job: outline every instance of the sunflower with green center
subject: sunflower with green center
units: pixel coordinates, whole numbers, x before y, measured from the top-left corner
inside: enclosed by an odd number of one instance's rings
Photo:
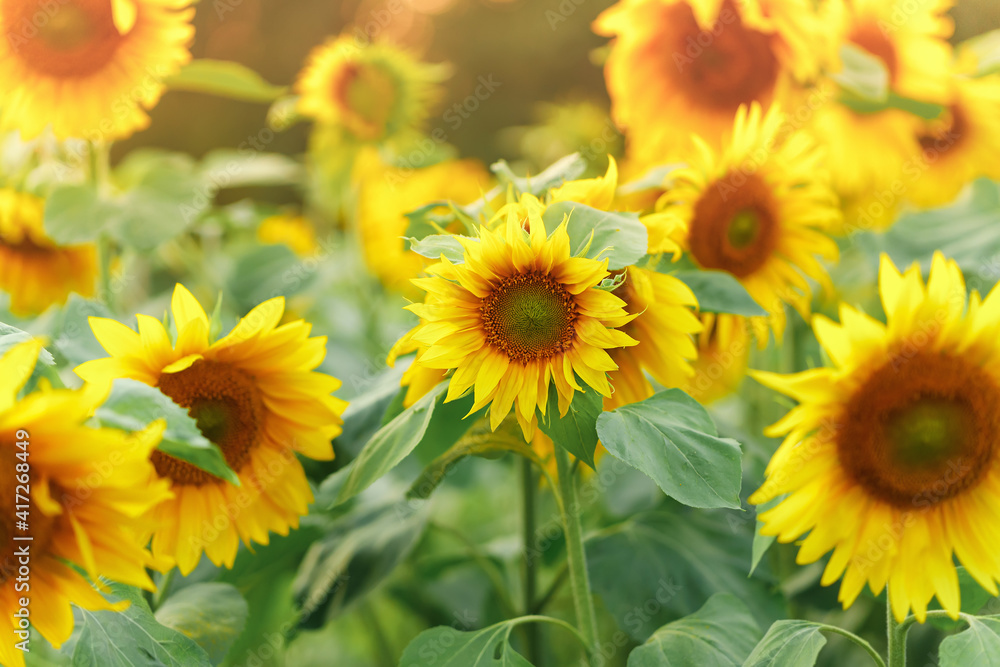
[[[629,158],[646,167],[665,163],[687,154],[691,132],[713,144],[727,131],[738,108],[756,102],[768,107],[775,103],[788,104],[799,95],[797,81],[814,76],[819,67],[815,46],[821,34],[813,9],[804,0],[745,0],[622,0],[597,17],[593,27],[597,34],[614,38],[604,70],[615,122],[627,132]],[[677,132],[678,127],[688,128],[688,132]]]
[[[116,378],[131,378],[158,388],[178,405],[187,409],[204,435],[220,447],[228,465],[240,476],[240,488],[158,450],[151,457],[158,476],[169,481],[174,498],[154,510],[152,553],[162,564],[175,563],[185,576],[197,565],[203,550],[214,564],[232,567],[240,542],[267,544],[270,531],[283,535],[297,526],[313,496],[296,453],[318,460],[333,459],[331,439],[340,433],[345,402],[331,395],[341,381],[315,370],[326,356],[325,337],[310,337],[311,326],[302,320],[279,325],[284,311],[284,298],[274,298],[253,309],[225,338],[209,343],[209,320],[199,303],[182,285],[176,285],[171,306],[177,337],[173,344],[162,322],[145,315],[137,315],[139,333],[114,320],[90,318],[94,335],[111,356],[82,364],[75,371],[88,382],[110,382]]]
[[[770,327],[779,343],[785,326],[785,304],[791,305],[808,318],[812,293],[807,277],[829,289],[829,277],[819,258],[831,261],[838,259],[838,246],[826,232],[840,220],[838,201],[824,176],[821,153],[805,134],[796,131],[779,137],[785,117],[774,107],[763,117],[759,105],[739,109],[727,150],[719,156],[700,140],[698,156],[690,166],[672,172],[673,186],[657,203],[658,213],[642,218],[650,229],[650,252],[671,252],[673,247],[656,240],[666,238],[683,247],[701,268],[728,272],[740,281],[754,299],[769,313],[769,317],[752,319],[760,346],[766,345]]]
[[[64,304],[72,291],[88,298],[93,294],[97,277],[97,252],[94,243],[60,247],[46,235],[44,229],[44,202],[41,198],[4,187],[0,192],[0,289],[10,294],[10,311],[20,315],[39,314],[53,304]]]
[[[300,96],[298,107],[301,114],[315,120],[319,125],[335,130],[354,143],[380,143],[420,126],[426,119],[431,106],[441,95],[440,84],[450,71],[447,66],[421,63],[408,53],[386,44],[358,45],[353,34],[344,34],[313,50],[295,85],[295,90]]]
[[[88,610],[121,609],[121,605],[111,605],[72,564],[78,566],[95,582],[101,577],[150,590],[155,588],[144,567],[152,561],[143,545],[148,536],[144,515],[170,496],[166,482],[157,481],[149,457],[159,442],[165,425],[158,423],[132,435],[116,430],[84,426],[107,395],[91,386],[80,390],[54,389],[45,386],[16,400],[32,375],[42,344],[34,339],[11,348],[0,360],[0,476],[0,500],[5,510],[0,516],[0,613],[4,619],[0,626],[0,664],[16,667],[24,666],[24,653],[13,646],[25,638],[16,636],[21,597],[29,599],[30,621],[35,630],[57,648],[72,634],[74,623],[71,603]],[[28,477],[27,530],[20,526],[14,507],[25,500],[15,497],[16,482],[21,474]],[[30,579],[25,583],[18,549],[30,544]],[[30,536],[30,542],[17,539]]]
[[[33,138],[50,126],[57,139],[84,138],[96,141],[109,141],[125,138],[149,125],[147,110],[155,106],[166,87],[162,80],[172,75],[191,59],[189,47],[195,33],[190,21],[195,13],[189,0],[0,0],[0,28],[7,39],[0,41],[0,89],[5,90],[0,124],[20,130],[23,138]]]
[[[802,537],[797,562],[810,564],[832,550],[821,581],[826,586],[842,578],[839,598],[845,608],[853,603],[866,583],[876,595],[887,586],[894,616],[901,622],[910,608],[921,623],[933,596],[957,620],[960,608],[959,583],[954,558],[991,594],[997,596],[1000,574],[1000,406],[1000,289],[994,289],[984,300],[974,291],[969,299],[959,265],[936,252],[926,286],[916,264],[902,274],[883,256],[878,285],[887,320],[886,325],[842,303],[839,325],[817,314],[812,327],[833,365],[790,375],[755,372],[753,378],[800,402],[766,434],[786,437],[769,464],[765,483],[749,500],[756,505],[781,497],[779,504],[761,513],[762,533],[787,543]]]
[[[607,373],[618,369],[606,350],[637,344],[632,338],[617,329],[632,319],[623,308],[624,302],[609,292],[593,289],[609,274],[606,261],[571,256],[568,232],[564,222],[548,236],[538,208],[534,208],[526,218],[521,203],[500,210],[503,223],[496,230],[481,226],[479,239],[458,238],[464,250],[464,263],[455,264],[444,258],[427,270],[431,277],[414,280],[414,284],[429,294],[425,302],[408,306],[422,321],[397,344],[395,352],[415,345],[422,349],[414,365],[444,371],[453,370],[446,400],[455,400],[473,389],[475,401],[471,413],[489,405],[491,427],[495,430],[513,408],[528,442],[536,429],[536,409],[546,414],[550,383],[556,387],[560,414],[566,414],[575,391],[584,391],[577,377],[605,397],[612,395]]]

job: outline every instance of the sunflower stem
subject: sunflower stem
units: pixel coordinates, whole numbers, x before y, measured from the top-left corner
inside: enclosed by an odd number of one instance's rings
[[[527,458],[522,458],[522,473],[521,477],[523,505],[524,573],[524,595],[523,606],[525,615],[532,615],[537,595],[537,569],[534,551],[536,526],[535,517],[535,501],[536,481],[533,470],[533,462]],[[540,644],[539,626],[535,624],[525,624],[525,629],[527,644],[527,659],[534,665],[538,664]]]
[[[559,444],[555,442],[554,453],[557,465],[559,495],[562,500],[560,509],[566,535],[567,557],[571,587],[577,619],[577,624],[588,648],[588,653],[593,654],[596,645],[597,637],[596,617],[586,563],[582,532],[580,512],[575,483],[567,452]]]
[[[156,590],[153,594],[150,606],[154,612],[161,606],[165,599],[175,577],[177,572],[177,568],[173,568],[164,575]]]
[[[888,660],[887,667],[906,667],[906,636],[909,624],[897,622],[892,611],[892,606],[890,596],[887,590],[887,628],[888,650]]]

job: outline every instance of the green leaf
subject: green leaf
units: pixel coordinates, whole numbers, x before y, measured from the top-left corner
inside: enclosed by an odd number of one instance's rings
[[[65,361],[68,366],[73,367],[90,360],[103,357],[107,354],[94,335],[88,321],[89,317],[112,318],[111,314],[102,303],[85,299],[73,293],[57,317],[53,327],[52,340],[52,347]]]
[[[541,430],[557,444],[592,468],[595,468],[594,454],[598,443],[597,420],[603,409],[603,399],[599,393],[588,385],[582,384],[584,392],[574,392],[573,398],[566,415],[560,418],[557,390],[554,383],[550,385],[546,412],[544,416],[539,413],[538,423]]]
[[[169,455],[187,462],[198,468],[238,486],[241,481],[228,465],[219,447],[207,439],[199,430],[196,422],[185,409],[175,403],[158,389],[132,379],[116,379],[107,400],[95,413],[102,425],[132,432],[141,430],[157,419],[165,419],[167,424],[159,449]]]
[[[644,641],[660,626],[696,611],[713,594],[723,592],[733,594],[745,602],[762,626],[787,615],[782,597],[760,573],[751,579],[746,576],[746,565],[751,549],[751,521],[732,521],[740,515],[731,510],[680,512],[658,511],[641,513],[626,522],[600,532],[586,541],[587,565],[593,587],[622,630],[638,641]]]
[[[444,256],[453,263],[465,263],[465,250],[459,241],[459,237],[455,235],[430,235],[421,239],[407,238],[410,250],[424,257],[437,260]]]
[[[536,195],[541,195],[550,189],[560,185],[567,181],[572,181],[583,175],[587,168],[586,160],[578,153],[574,153],[558,160],[549,167],[536,176],[520,177],[515,175],[506,161],[501,160],[491,165],[490,169],[497,177],[500,182],[512,184],[519,193],[530,193]]]
[[[763,316],[767,313],[750,295],[740,282],[729,273],[711,270],[698,270],[696,271],[681,271],[671,274],[689,287],[698,299],[699,308],[702,312],[725,313],[747,316]]]
[[[44,225],[46,234],[55,242],[61,245],[71,245],[95,241],[107,226],[112,223],[117,213],[116,207],[111,203],[101,198],[93,184],[85,185],[65,185],[54,188],[46,200],[44,214]]]
[[[552,231],[568,217],[567,231],[570,239],[570,251],[574,257],[586,252],[584,256],[592,258],[609,258],[609,270],[615,271],[637,263],[647,252],[647,230],[635,213],[606,212],[574,202],[562,201],[548,206],[543,213],[543,219],[547,230]]]
[[[976,76],[982,76],[1000,71],[1000,28],[981,34],[967,40],[960,45],[963,49],[967,49],[975,55],[977,66]]]
[[[826,638],[822,635],[818,624],[802,620],[779,620],[772,625],[763,638],[741,667],[810,667],[815,664],[818,654],[826,643]]]
[[[248,102],[273,102],[286,93],[286,87],[271,85],[254,71],[238,63],[211,59],[197,59],[187,64],[175,75],[165,80],[167,87],[172,90],[205,93]]]
[[[507,621],[476,631],[462,632],[450,627],[436,627],[421,633],[404,650],[400,664],[409,667],[533,667],[530,663],[509,645],[510,633],[517,623],[517,619]]]
[[[603,445],[613,455],[652,478],[666,494],[687,505],[703,508],[740,508],[741,466],[742,453],[738,442],[728,439],[719,438],[711,418],[699,403],[679,389],[669,389],[658,393],[648,399],[601,414],[597,420],[597,432]]]
[[[712,596],[704,606],[695,613],[660,628],[641,646],[632,651],[628,660],[628,667],[660,667],[664,665],[702,665],[716,667],[740,667],[761,637],[761,631],[750,611],[740,599],[728,593],[719,593]]]
[[[230,584],[213,582],[193,584],[170,596],[155,613],[156,620],[162,625],[177,631],[195,641],[208,655],[213,664],[220,664],[246,624],[248,613],[247,603],[237,589]]]
[[[344,612],[376,588],[409,556],[423,533],[427,516],[422,504],[408,503],[369,505],[359,503],[332,523],[321,540],[312,544],[302,559],[292,586],[293,595],[302,611],[301,626],[308,628],[320,628],[327,621]]]
[[[110,584],[111,594],[104,595],[112,602],[127,600],[131,605],[123,612],[76,610],[82,618],[80,633],[72,647],[73,667],[141,667],[152,665],[171,667],[208,667],[212,664],[207,654],[196,642],[180,633],[157,622],[143,596],[137,589],[117,584]]]
[[[755,528],[752,546],[751,566],[749,573],[751,576],[759,564],[763,556],[776,540],[776,535],[761,535],[761,528],[763,525],[759,518],[760,514],[769,510],[776,506],[781,500],[781,498],[775,498],[755,507],[756,514],[755,523]]]
[[[431,422],[439,398],[445,391],[449,384],[441,383],[409,408],[404,411],[376,433],[356,458],[350,465],[351,470],[338,497],[338,503],[342,503],[365,489],[397,465],[420,444]]]
[[[942,641],[939,650],[940,667],[1000,667],[1000,618],[979,617],[966,617],[970,629],[955,635],[948,637]]]
[[[831,75],[832,79],[851,95],[869,102],[884,102],[888,99],[889,91],[889,74],[885,64],[882,60],[862,48],[850,43],[846,43],[840,46],[840,56],[843,67],[841,71]]]
[[[274,153],[265,153],[246,148],[238,150],[225,149],[213,150],[205,156],[200,167],[200,178],[209,188],[222,189],[228,188],[295,185],[303,180],[305,174],[301,164],[288,156]]]
[[[304,290],[316,280],[316,270],[301,262],[298,257],[288,246],[282,244],[255,246],[237,257],[226,282],[226,294],[232,296],[236,303],[237,309],[247,311],[256,305],[276,296],[296,294]]]

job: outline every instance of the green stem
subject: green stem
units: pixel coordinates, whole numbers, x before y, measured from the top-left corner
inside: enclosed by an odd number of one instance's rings
[[[174,568],[165,574],[153,596],[151,602],[151,609],[154,611],[160,608],[165,599],[178,570]]]
[[[581,519],[576,487],[568,454],[557,442],[553,448],[557,466],[559,495],[562,499],[560,509],[566,534],[567,556],[571,586],[578,626],[589,652],[592,653],[597,643],[597,632],[596,617],[587,569],[582,533]]]
[[[531,615],[537,595],[537,570],[534,549],[536,538],[535,503],[536,479],[533,473],[533,462],[527,458],[522,458],[522,473],[521,477],[523,502],[524,572],[524,594],[523,607],[525,615]],[[525,628],[527,644],[527,660],[534,665],[538,664],[540,652],[540,639],[539,628],[537,624],[527,624]]]
[[[370,602],[367,601],[360,606],[360,611],[365,623],[372,632],[373,637],[379,659],[379,664],[383,667],[394,667],[397,663],[393,654],[391,642],[386,634],[377,614],[372,608]]]
[[[106,305],[109,309],[113,310],[113,305],[111,285],[112,240],[105,234],[101,234],[97,241],[97,247],[99,267],[99,288],[98,297],[100,301]]]
[[[906,667],[906,636],[909,625],[905,618],[903,623],[897,622],[892,611],[892,607],[889,593],[887,592],[887,628],[888,650],[888,667]]]
[[[835,626],[824,624],[818,624],[821,630],[835,634],[838,634],[847,638],[864,649],[874,661],[878,667],[887,667],[883,659],[873,647],[864,639],[842,628]]]
[[[552,617],[536,615],[529,615],[516,618],[512,622],[512,627],[527,623],[531,623],[544,622],[559,626],[569,631],[585,646],[587,646],[586,638],[575,628],[571,625],[560,619]]]

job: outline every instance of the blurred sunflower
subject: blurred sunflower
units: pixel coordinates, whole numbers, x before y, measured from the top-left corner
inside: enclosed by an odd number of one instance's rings
[[[90,610],[123,608],[107,602],[71,564],[78,566],[94,581],[101,577],[150,590],[155,588],[145,569],[151,558],[143,546],[143,537],[149,537],[142,516],[169,496],[167,483],[157,481],[148,458],[159,442],[164,427],[161,422],[131,436],[119,430],[89,428],[84,425],[106,396],[92,387],[79,390],[53,389],[45,386],[17,401],[35,366],[42,345],[37,339],[17,345],[0,358],[0,469],[4,482],[0,487],[0,499],[6,511],[0,516],[0,611],[3,617],[0,663],[9,667],[24,667],[24,652],[15,649],[18,610],[20,597],[30,600],[30,624],[56,648],[70,637],[74,624],[71,603]],[[28,533],[15,525],[15,479],[27,473],[31,491],[28,502]],[[30,589],[15,588],[19,562],[16,549],[30,543]],[[32,542],[15,541],[16,536],[29,534]]]
[[[334,128],[354,143],[380,143],[419,127],[426,119],[431,105],[442,95],[439,84],[450,72],[447,66],[421,63],[408,53],[386,44],[358,45],[353,35],[344,34],[313,50],[295,85],[296,92],[301,96],[298,105],[300,113],[329,128]]]
[[[150,124],[146,111],[156,105],[165,88],[163,79],[176,73],[191,57],[188,47],[194,36],[192,0],[0,0],[0,29],[6,37],[0,44],[0,86],[4,91],[2,125],[19,129],[23,138],[32,138],[50,126],[58,139],[76,137],[99,141],[122,139]]]
[[[416,293],[410,280],[419,276],[430,261],[408,250],[405,238],[410,223],[405,214],[433,201],[453,202],[461,206],[475,201],[490,187],[491,176],[479,161],[471,160],[451,160],[427,167],[418,169],[403,169],[379,165],[367,171],[366,177],[360,180],[360,192],[358,206],[358,221],[364,256],[368,268],[390,289],[410,294]]]
[[[158,476],[169,481],[175,497],[154,511],[153,555],[162,563],[174,562],[185,576],[197,565],[203,550],[216,565],[233,566],[239,542],[268,544],[269,531],[284,535],[297,525],[313,496],[295,452],[321,461],[334,458],[330,440],[339,433],[345,402],[329,395],[341,385],[338,379],[315,371],[325,356],[325,337],[309,337],[311,326],[302,320],[278,326],[284,310],[284,298],[271,299],[252,310],[226,337],[209,344],[209,321],[202,307],[183,286],[177,284],[171,306],[178,337],[173,345],[163,324],[151,317],[137,314],[139,333],[112,319],[90,318],[94,335],[111,356],[82,364],[75,371],[88,382],[108,382],[124,376],[156,387],[195,418],[202,433],[221,448],[227,462],[242,481],[238,488],[185,462],[158,451],[151,456]]]
[[[774,2],[766,0],[622,0],[596,18],[593,28],[600,35],[614,38],[604,71],[616,121],[627,132],[629,157],[645,166],[665,163],[685,154],[690,147],[689,137],[693,133],[713,143],[729,129],[738,107],[755,101],[767,107],[776,102],[787,103],[797,94],[795,80],[814,76],[820,64],[814,46],[820,34],[815,14],[806,0]]]
[[[538,208],[523,217],[524,208],[519,202],[497,213],[505,221],[496,231],[481,226],[479,239],[458,238],[464,249],[464,263],[454,264],[445,259],[427,269],[432,277],[413,280],[415,285],[429,293],[427,301],[407,307],[421,318],[421,323],[397,343],[396,351],[414,346],[425,347],[415,364],[432,369],[454,370],[446,400],[454,400],[474,388],[474,412],[490,404],[490,426],[495,430],[516,404],[515,414],[527,440],[531,441],[536,425],[536,409],[546,412],[550,380],[558,391],[560,413],[565,415],[575,391],[583,391],[577,377],[606,397],[612,393],[606,372],[618,369],[605,350],[637,343],[616,328],[632,319],[623,308],[624,302],[608,292],[592,289],[608,276],[607,262],[570,256],[569,237],[563,223],[548,238]]]
[[[728,146],[720,156],[698,139],[698,158],[688,167],[672,171],[673,186],[658,203],[659,212],[643,219],[651,229],[650,253],[673,250],[658,239],[667,238],[685,248],[700,267],[728,272],[740,281],[755,300],[769,313],[769,317],[751,319],[760,345],[766,345],[769,327],[779,342],[785,326],[785,304],[791,305],[808,318],[812,292],[807,277],[830,289],[827,271],[817,259],[837,260],[839,249],[827,232],[840,218],[837,199],[823,175],[822,154],[804,133],[795,132],[779,137],[785,117],[774,107],[764,117],[758,104],[739,109]]]
[[[283,244],[287,246],[300,257],[307,257],[313,255],[318,249],[315,230],[308,219],[301,215],[279,214],[267,218],[261,221],[257,229],[257,238],[261,243],[270,245]]]
[[[814,332],[834,365],[790,375],[754,372],[756,380],[800,402],[766,434],[787,436],[767,467],[767,481],[749,500],[756,505],[785,495],[776,506],[760,514],[761,532],[788,543],[808,533],[800,545],[798,563],[811,563],[833,549],[821,581],[826,586],[843,577],[839,597],[845,608],[852,604],[867,583],[876,596],[887,584],[893,615],[901,622],[910,608],[922,623],[932,596],[957,620],[960,606],[959,581],[953,559],[956,555],[972,577],[994,596],[1000,579],[1000,447],[1000,289],[994,289],[984,301],[975,291],[967,303],[965,283],[959,266],[936,252],[926,287],[916,264],[903,274],[883,255],[878,285],[887,319],[886,325],[842,303],[839,325],[819,315],[813,319]]]
[[[735,392],[746,374],[750,347],[750,332],[745,318],[733,315],[701,313],[702,332],[696,335],[697,357],[692,364],[694,372],[681,387],[688,394],[703,404],[711,403]]]
[[[1000,181],[1000,162],[995,158],[1000,152],[1000,74],[973,79],[960,75],[953,78],[954,90],[952,101],[940,118],[925,124],[917,136],[920,149],[920,159],[914,161],[916,174],[912,187],[907,190],[908,199],[920,206],[928,208],[946,204],[954,200],[964,186],[976,178],[983,176]]]
[[[72,291],[86,297],[93,295],[97,274],[97,257],[96,246],[89,244],[70,246],[58,246],[43,232],[44,202],[40,198],[8,188],[0,188],[0,289],[10,294],[12,312],[19,315],[37,314],[54,304],[63,304]]]

